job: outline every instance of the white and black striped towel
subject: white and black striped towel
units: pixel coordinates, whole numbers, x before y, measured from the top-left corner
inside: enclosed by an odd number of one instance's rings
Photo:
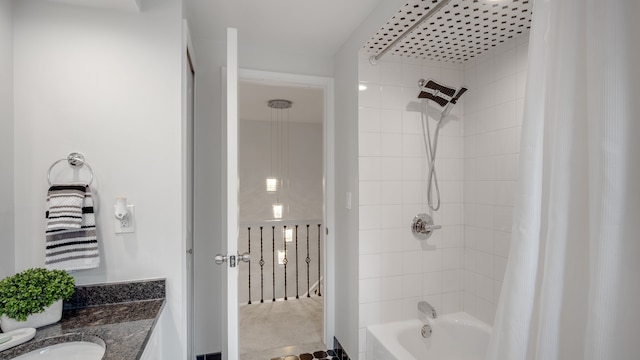
[[[47,196],[47,207],[48,211],[47,220],[47,230],[64,229],[77,229],[81,228],[83,202],[85,197],[85,187],[81,185],[55,185],[50,187]]]
[[[56,269],[69,271],[95,268],[99,266],[100,262],[93,202],[90,187],[86,184],[63,184],[61,185],[52,185],[49,189],[47,199],[47,208],[46,215],[47,219],[45,265],[48,270]],[[52,208],[54,204],[59,203],[58,199],[62,197],[70,198],[81,193],[82,203],[80,209],[80,220],[78,226],[66,216],[66,210],[64,211],[63,220],[57,221],[62,211]],[[54,227],[49,224],[56,224]]]

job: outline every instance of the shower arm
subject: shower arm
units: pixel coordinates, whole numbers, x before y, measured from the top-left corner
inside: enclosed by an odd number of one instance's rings
[[[388,52],[396,44],[401,41],[410,34],[414,30],[424,22],[430,18],[443,7],[447,5],[451,0],[442,0],[437,4],[410,27],[405,31],[391,43],[376,55],[372,55],[369,59],[370,65],[376,65],[378,60]]]

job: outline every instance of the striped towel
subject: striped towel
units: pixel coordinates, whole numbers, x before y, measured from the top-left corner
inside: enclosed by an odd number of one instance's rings
[[[69,271],[95,268],[99,266],[100,262],[93,202],[90,187],[86,184],[71,184],[67,185],[52,185],[48,193],[59,191],[77,191],[82,188],[82,200],[80,226],[76,228],[75,225],[66,227],[58,226],[51,228],[47,225],[46,236],[46,241],[45,264],[46,268],[50,270],[56,269]],[[51,210],[52,203],[50,195],[48,197],[46,217],[49,223],[52,214],[57,214]]]
[[[83,202],[85,197],[85,186],[81,184],[71,184],[67,185],[54,185],[50,187],[47,196],[47,230],[62,229],[80,229],[81,227]]]

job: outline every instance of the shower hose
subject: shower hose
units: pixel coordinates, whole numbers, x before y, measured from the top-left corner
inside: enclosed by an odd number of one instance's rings
[[[424,106],[424,110],[421,112],[423,135],[426,138],[424,142],[428,161],[429,171],[428,169],[427,192],[427,202],[430,209],[436,212],[440,207],[440,194],[435,167],[436,154],[437,150],[438,139],[441,123],[444,117],[444,113],[441,113],[440,118],[436,123],[436,127],[434,131],[433,142],[431,139],[430,128],[428,122],[428,109],[427,102],[423,102]],[[432,194],[435,187],[435,204],[432,198]]]

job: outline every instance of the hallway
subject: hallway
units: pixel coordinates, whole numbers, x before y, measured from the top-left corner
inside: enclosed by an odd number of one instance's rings
[[[322,341],[323,297],[314,296],[309,298],[291,299],[287,301],[268,302],[240,306],[240,350],[241,360],[263,360],[295,354],[311,353],[328,349]]]

